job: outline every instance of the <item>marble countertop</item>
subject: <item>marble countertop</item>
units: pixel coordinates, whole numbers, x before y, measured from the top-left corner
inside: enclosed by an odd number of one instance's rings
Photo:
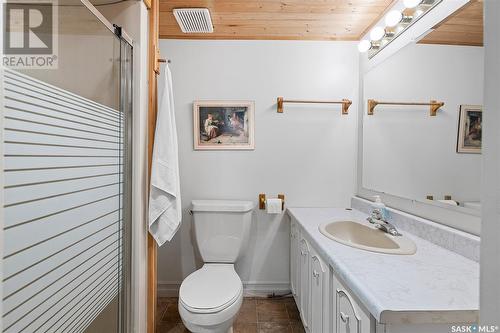
[[[332,240],[320,233],[318,226],[326,222],[332,222],[336,220],[352,220],[367,224],[367,215],[359,211],[336,208],[288,208],[288,213],[295,218],[307,235],[312,245],[332,267],[336,273],[350,290],[359,298],[367,310],[381,323],[477,323],[479,311],[479,264],[474,261],[415,236],[405,231],[400,231],[407,237],[413,240],[418,248],[414,255],[399,255],[376,253],[347,246]]]

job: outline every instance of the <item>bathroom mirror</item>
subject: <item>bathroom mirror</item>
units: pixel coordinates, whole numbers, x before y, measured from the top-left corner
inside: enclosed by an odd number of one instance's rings
[[[409,44],[363,75],[363,93],[362,188],[376,192],[457,210],[479,216],[480,208],[481,158],[481,136],[484,68],[482,3],[473,1],[456,12],[435,27],[418,41]],[[434,105],[437,110],[434,116],[431,110]],[[436,103],[431,105],[411,105],[417,104]],[[369,99],[377,101],[368,105]],[[368,114],[371,109],[373,114]]]

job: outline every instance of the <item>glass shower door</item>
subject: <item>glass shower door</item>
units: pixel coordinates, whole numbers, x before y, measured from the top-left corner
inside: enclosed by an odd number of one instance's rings
[[[131,46],[112,31],[82,3],[73,1],[58,1],[58,65],[56,69],[5,68],[2,73],[3,195],[2,224],[3,231],[2,254],[2,332],[124,332],[126,325],[126,317],[123,311],[127,304],[130,234],[128,233],[130,217],[129,191],[131,162],[129,156],[131,101]]]

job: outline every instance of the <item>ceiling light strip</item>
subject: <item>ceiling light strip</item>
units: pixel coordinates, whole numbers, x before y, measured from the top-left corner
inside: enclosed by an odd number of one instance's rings
[[[384,20],[374,27],[369,33],[369,38],[364,39],[359,42],[358,47],[359,52],[363,53],[367,52],[369,60],[377,54],[426,14],[444,0],[403,0],[403,2],[397,5],[385,15]]]

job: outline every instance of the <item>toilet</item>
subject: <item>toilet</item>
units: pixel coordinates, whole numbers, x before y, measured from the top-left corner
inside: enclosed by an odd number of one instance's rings
[[[204,262],[203,267],[186,277],[180,286],[178,307],[180,315],[185,326],[189,331],[196,333],[232,333],[232,324],[241,306],[243,299],[243,285],[233,266],[247,242],[254,204],[249,201],[217,200],[192,200],[192,207],[194,231],[199,251]]]

